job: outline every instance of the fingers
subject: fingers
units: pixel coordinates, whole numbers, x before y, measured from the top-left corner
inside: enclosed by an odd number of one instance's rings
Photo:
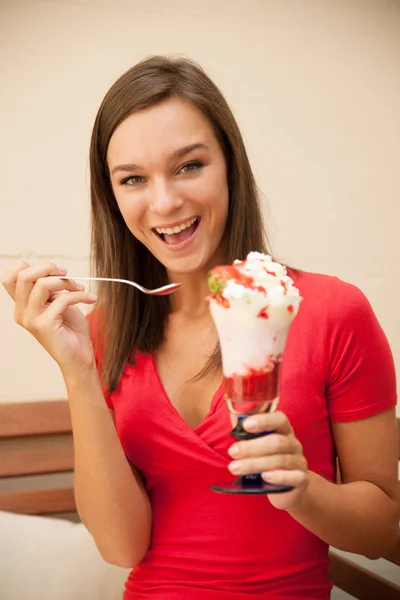
[[[62,316],[68,307],[81,303],[92,304],[97,301],[97,296],[82,291],[76,292],[60,293],[57,297],[48,307],[43,315],[50,322],[56,321],[58,317]]]
[[[275,433],[272,433],[252,440],[242,441],[232,445],[228,452],[233,458],[241,458],[267,456],[277,454],[302,454],[302,447],[300,442],[295,438],[293,434],[287,435],[283,435]]]
[[[297,488],[306,484],[307,480],[307,470],[276,470],[271,472],[262,472],[261,475],[264,481],[268,483],[288,485],[294,488]]]
[[[31,292],[38,279],[46,277],[49,275],[65,275],[67,269],[60,268],[53,263],[47,263],[27,267],[18,271],[16,278],[14,297],[16,304],[16,309],[21,312],[24,310],[28,303]]]
[[[63,314],[69,306],[82,302],[88,304],[94,303],[97,298],[84,292],[84,286],[69,279],[51,279],[47,275],[64,276],[67,270],[52,263],[41,264],[32,266],[23,261],[12,266],[3,273],[2,284],[15,303],[15,319],[18,324],[29,330],[37,329],[37,319],[46,312],[44,319],[49,318],[49,322]]]
[[[15,295],[15,287],[18,275],[20,271],[30,266],[26,261],[21,261],[21,262],[11,266],[5,271],[1,279],[1,282],[4,287],[9,295],[14,301]]]
[[[294,432],[286,415],[281,411],[276,411],[272,413],[267,413],[255,414],[248,417],[243,421],[243,425],[246,431],[253,433],[261,433],[265,431],[274,431],[286,435]]]
[[[64,314],[69,307],[82,303],[87,304],[92,304],[96,302],[97,297],[80,290],[79,292],[62,292],[56,293],[54,299],[48,307],[39,315],[32,317],[24,322],[23,326],[31,332],[39,341],[43,338],[43,334],[54,333],[57,329],[63,325]]]
[[[58,296],[66,292],[83,291],[85,287],[71,280],[53,279],[47,277],[43,277],[38,279],[33,287],[26,306],[22,311],[18,303],[16,303],[14,316],[17,323],[29,330],[33,321],[46,310],[48,303],[52,303]]]
[[[235,460],[228,465],[229,470],[236,476],[260,473],[266,482],[283,484],[295,487],[301,486],[307,480],[308,464],[303,452],[302,446],[295,436],[290,423],[286,415],[280,411],[274,413],[253,415],[243,421],[244,428],[248,431],[254,433],[261,433],[265,431],[274,432],[254,439],[238,442],[232,445],[228,452]]]
[[[77,291],[84,291],[84,286],[72,280],[56,279],[45,277],[41,277],[36,282],[31,293],[26,307],[30,312],[37,313],[40,311],[57,292],[61,292],[65,290],[70,292]]]
[[[229,464],[228,468],[233,474],[238,475],[276,471],[307,471],[307,462],[304,456],[300,454],[273,454],[275,455],[246,458],[236,460]]]

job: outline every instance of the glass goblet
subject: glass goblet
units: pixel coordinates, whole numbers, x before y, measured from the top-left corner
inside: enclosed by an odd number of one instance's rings
[[[266,431],[259,433],[251,433],[244,430],[243,422],[250,415],[261,413],[270,413],[276,410],[279,400],[279,389],[281,370],[281,361],[275,363],[273,369],[266,373],[249,372],[245,375],[234,375],[230,377],[224,377],[224,394],[227,407],[230,413],[237,416],[237,425],[231,432],[232,437],[237,441],[255,439],[274,432]],[[251,494],[255,495],[286,492],[292,490],[292,487],[287,485],[267,483],[262,478],[260,473],[239,476],[235,481],[217,483],[210,486],[213,491],[221,493],[240,494]]]

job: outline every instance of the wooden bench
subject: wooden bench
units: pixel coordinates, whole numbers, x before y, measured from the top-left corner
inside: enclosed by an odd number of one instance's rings
[[[28,486],[24,491],[12,491],[0,492],[0,510],[33,515],[52,515],[76,512],[76,507],[72,486],[49,489],[29,489],[40,475],[67,473],[73,473],[73,448],[70,415],[67,401],[62,401],[9,404],[0,405],[0,479],[4,481],[27,476]],[[353,563],[348,560],[331,553],[331,567],[330,574],[334,585],[350,594],[359,600],[400,600],[400,587]],[[400,540],[396,551],[385,559],[400,567]],[[400,429],[400,418],[398,424]]]
[[[76,508],[72,486],[52,489],[37,489],[37,476],[64,473],[73,473],[74,465],[72,433],[68,401],[59,401],[7,404],[0,405],[0,479],[16,478],[28,476],[26,491],[11,491],[0,493],[0,510],[26,514],[47,515],[75,512]]]

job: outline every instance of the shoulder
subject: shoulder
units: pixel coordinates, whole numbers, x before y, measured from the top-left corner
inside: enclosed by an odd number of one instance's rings
[[[316,295],[319,297],[323,297],[334,302],[336,298],[341,299],[345,299],[351,302],[360,302],[365,296],[361,290],[353,284],[346,282],[335,276],[324,274],[304,271],[288,268],[288,275],[293,279],[295,284],[306,297],[310,297],[310,295]]]
[[[393,358],[387,338],[366,296],[359,288],[336,277],[298,271],[289,272],[304,299],[301,304],[298,317],[293,321],[298,340],[306,339],[313,352],[319,356],[324,369],[324,386],[330,419],[334,421],[348,421],[366,418],[390,408],[396,405],[396,377]]]
[[[303,298],[297,319],[298,333],[304,335],[305,331],[321,342],[321,348],[326,355],[331,378],[340,371],[333,368],[339,364],[343,375],[345,370],[343,365],[364,365],[364,372],[374,372],[371,363],[380,368],[392,381],[393,363],[393,358],[389,344],[384,331],[366,295],[356,286],[333,276],[298,271],[289,273],[298,287]]]
[[[312,313],[325,321],[331,321],[336,322],[351,319],[355,316],[359,319],[362,315],[367,316],[373,314],[373,312],[369,301],[363,292],[356,286],[350,283],[346,282],[335,276],[290,269],[288,269],[288,273],[298,288],[303,299],[302,304],[306,310],[309,309]]]

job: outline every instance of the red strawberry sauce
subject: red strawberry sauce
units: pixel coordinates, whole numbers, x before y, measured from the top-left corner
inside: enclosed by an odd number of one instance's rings
[[[224,387],[225,395],[233,401],[238,400],[253,401],[258,402],[275,399],[278,394],[280,373],[281,369],[281,362],[276,362],[271,371],[257,371],[253,369],[249,369],[245,375],[236,375],[224,378]]]

